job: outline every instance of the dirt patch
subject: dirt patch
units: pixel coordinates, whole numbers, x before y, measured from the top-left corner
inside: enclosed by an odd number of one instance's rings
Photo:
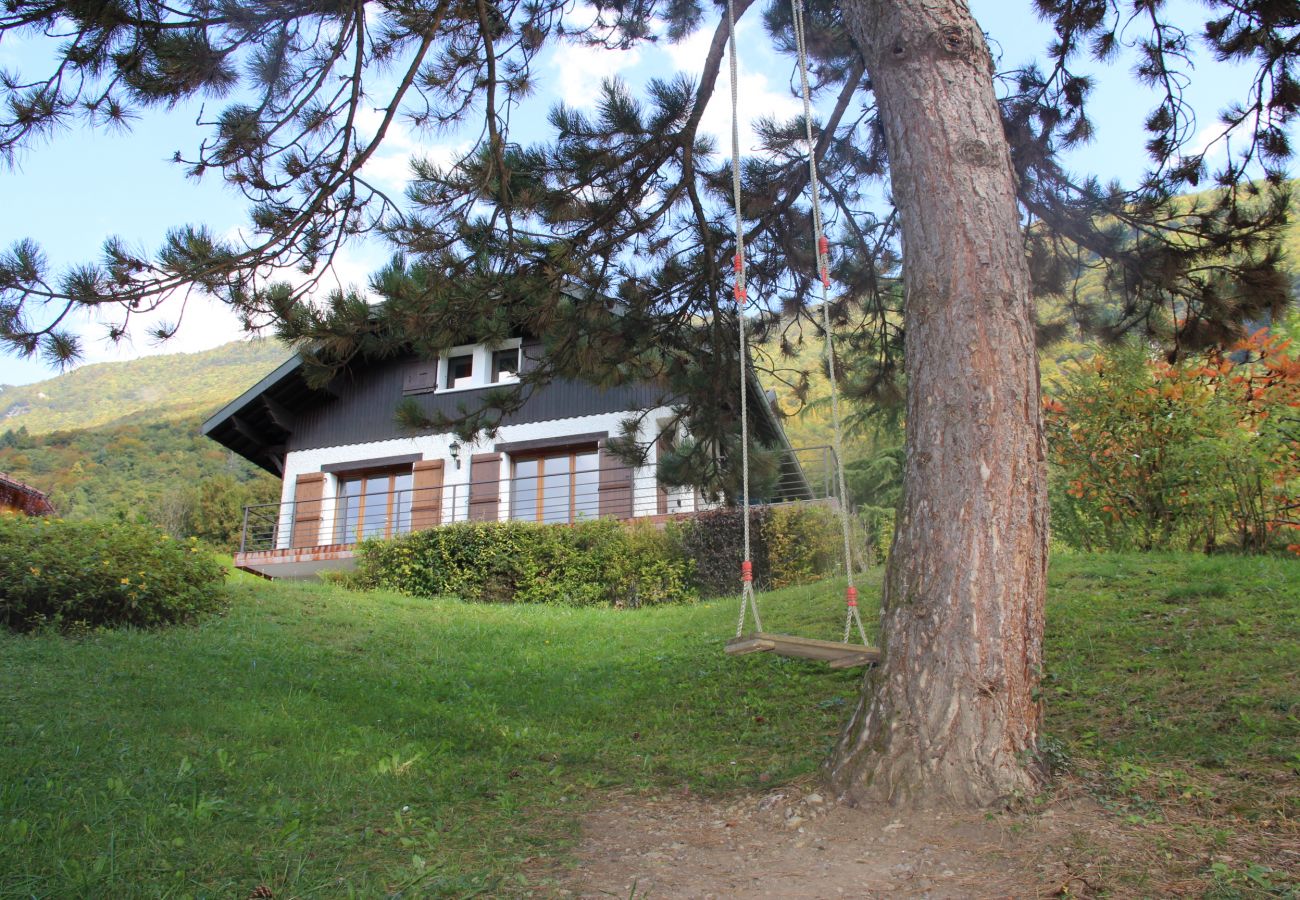
[[[811,788],[789,787],[760,796],[716,802],[689,796],[617,797],[585,817],[575,868],[570,871],[560,894],[580,898],[868,898],[1074,897],[1092,895],[1106,879],[1103,873],[1132,840],[1110,815],[1084,796],[1062,796],[1035,813],[905,812],[887,808],[837,806]]]

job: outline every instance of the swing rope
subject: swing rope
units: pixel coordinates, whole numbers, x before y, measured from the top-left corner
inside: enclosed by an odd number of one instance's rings
[[[734,259],[734,294],[736,305],[739,339],[740,397],[742,471],[743,560],[741,567],[741,606],[736,634],[739,638],[744,632],[747,611],[752,610],[756,631],[761,632],[762,628],[759,610],[753,587],[750,517],[750,499],[747,390],[748,351],[744,307],[746,298],[744,238],[741,205],[741,174],[739,162],[738,63],[734,10],[734,0],[728,0],[729,53],[732,123],[732,181],[736,251]]]
[[[791,0],[793,21],[799,70],[808,156],[810,197],[816,252],[816,261],[821,283],[821,304],[824,338],[824,351],[829,382],[833,427],[833,448],[836,470],[846,578],[846,611],[842,642],[847,643],[855,626],[862,644],[868,643],[858,609],[851,548],[851,530],[842,447],[843,443],[829,302],[830,273],[829,266],[829,242],[825,235],[820,202],[820,190],[812,123],[812,114],[805,39],[803,0]]]
[[[829,381],[833,426],[833,452],[835,460],[846,577],[846,614],[842,642],[847,644],[855,627],[862,644],[868,643],[858,609],[851,550],[851,535],[842,447],[843,443],[829,305],[829,243],[825,236],[820,205],[820,191],[812,126],[812,115],[804,27],[804,9],[802,0],[791,0],[809,159],[809,177],[817,268],[820,280],[825,356]],[[738,53],[733,0],[727,2],[732,132],[732,181],[736,253],[734,259],[734,293],[736,302],[739,340],[742,464],[743,546],[741,606],[736,633],[737,639],[743,635],[747,614],[752,611],[756,632],[762,632],[759,610],[753,587],[750,522],[747,380],[748,349],[744,308],[747,299],[744,238],[742,214],[738,94]]]

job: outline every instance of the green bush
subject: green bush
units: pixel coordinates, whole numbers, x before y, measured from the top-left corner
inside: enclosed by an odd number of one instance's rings
[[[822,504],[791,504],[771,508],[764,525],[763,536],[766,542],[770,576],[770,589],[777,589],[815,581],[842,568],[844,551],[841,520],[835,508]]]
[[[853,522],[856,546],[862,547],[862,556],[859,562],[864,566],[882,564],[887,560],[892,544],[895,529],[896,511],[895,507],[881,507],[865,505],[857,509]]]
[[[520,522],[494,523],[459,523],[386,540],[369,540],[358,547],[359,564],[351,582],[362,588],[385,588],[416,596],[453,596],[486,602],[561,603],[576,605],[638,606],[692,600],[696,595],[690,585],[691,565],[673,550],[671,536],[651,526],[625,526],[613,521],[603,520],[560,526]]]
[[[588,521],[569,526],[518,522],[461,523],[393,538],[369,540],[358,547],[358,568],[346,581],[359,589],[384,588],[415,596],[453,596],[476,601],[637,607],[696,599],[697,595],[722,596],[738,592],[743,541],[741,512],[736,508],[707,511],[661,528],[646,522]],[[833,508],[810,504],[751,509],[751,545],[756,588],[765,589],[809,582],[835,573],[843,564],[840,524]]]
[[[727,507],[699,513],[682,522],[677,534],[680,552],[696,566],[695,583],[704,596],[723,596],[739,592],[740,570],[743,554],[743,520],[740,508]],[[772,507],[755,507],[750,509],[751,555],[755,588],[765,590],[771,585],[768,545],[765,539]]]
[[[751,552],[755,587],[761,591],[814,581],[833,574],[843,566],[842,532],[839,517],[833,508],[821,504],[792,504],[751,508]],[[738,593],[743,547],[743,521],[738,508],[725,508],[699,513],[676,527],[676,543],[682,555],[695,564],[695,584],[704,596],[722,596]],[[859,551],[859,565],[865,561]]]
[[[0,516],[0,624],[20,632],[48,625],[60,629],[108,626],[148,627],[189,620],[220,605],[226,570],[209,554],[190,542],[178,542],[149,526]]]
[[[1232,347],[1232,352],[1210,351],[1171,363],[1140,343],[1110,348],[1063,372],[1061,381],[1045,402],[1045,424],[1053,466],[1051,488],[1053,531],[1058,540],[1081,549],[1144,550],[1200,549],[1209,552],[1227,547],[1250,552],[1279,551],[1293,542],[1294,511],[1300,503],[1300,446],[1295,439],[1296,409],[1300,404],[1300,362],[1283,339],[1262,328]]]

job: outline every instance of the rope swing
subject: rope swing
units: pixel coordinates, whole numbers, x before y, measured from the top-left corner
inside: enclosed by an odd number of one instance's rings
[[[726,644],[729,655],[768,651],[781,655],[828,661],[832,668],[845,668],[877,662],[880,653],[869,646],[859,612],[851,551],[851,534],[842,448],[843,442],[829,304],[829,242],[825,235],[820,206],[820,190],[813,133],[805,38],[803,0],[791,0],[808,154],[810,198],[817,269],[821,286],[821,303],[825,361],[829,380],[833,430],[833,453],[835,462],[846,579],[846,613],[841,643],[764,633],[753,587],[750,523],[747,375],[749,358],[744,307],[747,301],[743,223],[742,219],[738,89],[738,53],[733,0],[728,0],[729,68],[731,78],[732,178],[736,250],[734,292],[737,308],[739,343],[742,465],[743,557],[741,568],[741,608],[735,638]],[[752,611],[755,632],[745,634],[745,624]],[[855,630],[862,647],[848,643]]]

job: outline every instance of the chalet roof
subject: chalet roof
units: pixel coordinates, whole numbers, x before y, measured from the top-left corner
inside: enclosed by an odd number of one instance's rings
[[[0,505],[4,505],[17,507],[32,515],[47,515],[55,513],[53,507],[45,493],[0,471]]]
[[[302,372],[302,359],[295,354],[238,397],[211,416],[201,427],[202,433],[273,474],[282,475],[285,444],[292,430],[292,412],[330,395],[328,388],[313,389],[308,386]]]

